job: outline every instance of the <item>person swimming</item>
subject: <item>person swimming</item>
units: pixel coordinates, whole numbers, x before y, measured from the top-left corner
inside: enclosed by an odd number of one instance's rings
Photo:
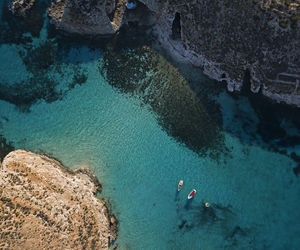
[[[182,187],[183,183],[183,179],[182,181],[181,179],[178,185],[178,191],[180,191]]]

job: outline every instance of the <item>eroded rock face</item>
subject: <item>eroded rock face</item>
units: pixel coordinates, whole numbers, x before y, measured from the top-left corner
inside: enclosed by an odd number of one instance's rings
[[[214,79],[227,82],[228,91],[240,91],[244,80],[246,71],[250,72],[251,92],[259,92],[279,102],[300,106],[300,0],[212,0],[208,1],[204,0],[144,0],[136,1],[138,8],[130,11],[126,10],[126,0],[104,0],[100,1],[90,0],[53,0],[49,13],[51,21],[56,27],[69,33],[75,33],[83,35],[111,35],[117,32],[121,25],[131,20],[137,20],[145,25],[145,20],[152,20],[149,24],[154,22],[154,29],[161,44],[180,60],[188,61],[194,65],[202,68],[207,75]],[[148,14],[152,18],[145,18]],[[143,14],[134,14],[139,12]]]
[[[299,30],[300,4],[298,0],[285,1],[281,0],[272,0],[222,1],[218,0],[204,1],[178,1],[140,0],[150,9],[157,14],[157,22],[156,29],[159,39],[163,45],[182,60],[189,61],[196,66],[203,67],[205,73],[217,80],[227,80],[228,90],[232,91],[241,89],[246,70],[250,71],[251,91],[256,92],[260,91],[265,95],[277,101],[300,106],[300,34]]]
[[[299,0],[271,0],[224,1],[219,0],[203,1],[187,1],[171,0],[167,1],[155,0],[141,0],[137,2],[145,4],[156,21],[155,30],[162,45],[168,49],[178,58],[189,62],[204,69],[204,73],[219,81],[225,80],[229,91],[241,91],[246,70],[250,72],[251,91],[261,93],[277,101],[300,106],[300,34],[299,30],[300,4]],[[84,15],[90,12],[91,1],[84,1],[88,6],[83,8],[83,1],[79,0],[80,4],[69,5],[72,13],[77,13],[76,10],[87,11]],[[119,11],[121,1],[117,1],[116,11],[120,20],[125,11]]]
[[[95,0],[54,0],[48,12],[48,16],[50,17],[51,23],[55,25],[59,29],[65,31],[69,33],[73,33],[83,35],[110,35],[116,33],[114,27],[110,20],[108,15],[114,10],[115,1],[113,0],[93,1]]]
[[[87,168],[82,167],[73,172],[64,167],[57,161],[53,159],[22,150],[18,150],[10,153],[4,158],[0,171],[0,248],[19,249],[19,248],[34,249],[107,249],[111,241],[115,240],[116,236],[117,224],[115,217],[110,215],[104,201],[98,199],[94,196],[97,190],[101,187],[96,178],[91,175]]]
[[[139,1],[138,7],[133,11],[128,11],[126,7],[127,0],[104,0],[100,1],[92,0],[53,0],[51,7],[48,12],[48,16],[50,17],[51,23],[55,25],[57,29],[65,31],[68,33],[72,33],[81,35],[96,36],[110,36],[119,31],[121,26],[129,21],[138,22],[143,25],[155,22],[151,17],[154,17],[152,12],[143,4]]]

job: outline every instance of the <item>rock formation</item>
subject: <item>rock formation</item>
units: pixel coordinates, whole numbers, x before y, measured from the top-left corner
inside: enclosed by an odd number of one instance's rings
[[[48,157],[21,150],[10,152],[4,159],[0,171],[0,249],[108,249],[109,244],[116,238],[117,223],[115,217],[110,215],[104,201],[97,199],[94,195],[101,186],[97,181],[95,177],[90,174],[87,168],[82,167],[73,172],[64,167],[57,161]]]
[[[49,13],[50,20],[58,28],[67,32],[85,35],[111,35],[118,31],[122,24],[132,20],[137,20],[141,23],[154,24],[154,30],[162,46],[170,50],[172,54],[181,60],[185,60],[203,69],[205,73],[214,79],[227,82],[228,91],[240,91],[245,77],[250,78],[250,86],[246,86],[253,92],[259,92],[279,102],[300,106],[300,20],[300,0],[247,0],[243,1],[235,0],[143,0],[137,1],[137,8],[133,10],[126,10],[126,0],[105,0],[101,1],[87,0],[53,0]]]
[[[27,12],[31,9],[36,1],[37,0],[12,0],[9,7],[13,14],[21,16],[25,16]]]
[[[84,35],[109,35],[114,34],[118,27],[111,22],[108,15],[112,14],[115,8],[115,1],[111,0],[100,1],[84,0],[56,0],[53,1],[48,13],[52,24],[54,24],[57,28],[67,32],[72,33]]]
[[[251,91],[259,92],[277,101],[300,106],[300,35],[299,28],[300,0],[249,0],[245,1],[231,0],[222,1],[218,0],[180,1],[140,0],[157,15],[156,30],[161,44],[182,60],[188,61],[202,68],[206,74],[219,81],[223,80],[227,82],[228,91],[241,90],[242,85],[246,72],[250,72]]]

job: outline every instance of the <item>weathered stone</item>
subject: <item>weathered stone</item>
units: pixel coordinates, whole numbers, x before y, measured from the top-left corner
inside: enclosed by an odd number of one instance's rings
[[[0,164],[0,233],[1,231],[0,249],[22,249],[108,249],[110,243],[116,239],[117,229],[117,221],[115,217],[111,215],[106,205],[105,201],[97,199],[94,195],[99,189],[99,184],[95,177],[89,172],[87,167],[81,167],[74,172],[62,166],[61,163],[54,159],[22,150],[18,150],[10,153],[3,159],[2,167]]]
[[[111,35],[117,32],[122,24],[133,20],[138,21],[142,24],[154,24],[154,30],[162,46],[166,48],[176,57],[180,60],[189,62],[198,67],[202,68],[207,75],[214,79],[227,82],[228,91],[240,91],[244,80],[246,71],[250,72],[250,89],[255,93],[259,92],[279,102],[300,106],[299,84],[300,80],[300,35],[299,28],[300,4],[299,0],[292,0],[288,1],[282,0],[248,0],[244,1],[234,0],[213,0],[207,1],[197,0],[143,0],[137,1],[137,9],[126,11],[126,0],[104,0],[100,1],[88,0],[54,0],[48,13],[52,23],[58,28],[69,33],[76,33],[82,35]],[[284,75],[289,78],[282,79]]]
[[[277,101],[300,106],[299,84],[300,80],[300,38],[298,16],[300,16],[300,1],[294,0],[287,6],[283,0],[270,1],[262,0],[254,2],[250,0],[246,1],[222,1],[218,0],[204,1],[174,1],[140,0],[154,12],[157,18],[155,29],[162,46],[167,47],[175,57],[189,62],[204,69],[204,73],[217,80],[226,80],[229,91],[241,90],[246,69],[250,71],[251,91],[256,92],[260,91],[265,95]],[[180,39],[174,39],[172,30],[176,17],[180,13],[180,27],[181,35]],[[284,30],[280,26],[280,19],[289,20]],[[291,77],[282,81],[282,75]]]
[[[69,33],[84,35],[90,35],[94,36],[99,35],[110,35],[114,34],[116,30],[113,24],[109,19],[107,11],[112,11],[112,6],[114,6],[113,0],[96,1],[88,0],[54,0],[48,12],[48,16],[50,17],[51,23],[55,25],[59,29]]]

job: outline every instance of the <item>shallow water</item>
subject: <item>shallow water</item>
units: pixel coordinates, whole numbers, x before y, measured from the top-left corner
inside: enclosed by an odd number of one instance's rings
[[[99,178],[104,187],[100,196],[109,200],[120,222],[117,244],[122,249],[296,249],[300,247],[300,180],[293,170],[298,164],[289,156],[293,152],[300,154],[298,121],[288,116],[278,120],[263,119],[250,98],[244,96],[233,98],[223,90],[215,91],[218,87],[198,70],[183,66],[178,69],[151,49],[147,51],[123,48],[112,53],[109,48],[91,48],[85,45],[61,45],[57,38],[52,38],[50,45],[45,47],[47,28],[45,22],[41,34],[42,38],[21,44],[7,43],[0,45],[0,57],[2,86],[18,86],[18,102],[15,97],[16,88],[10,87],[0,93],[0,133],[16,148],[23,148],[37,152],[45,152],[59,159],[68,167],[75,168],[79,165],[88,165]],[[147,78],[140,78],[137,69],[132,66],[121,66],[114,61],[125,55],[128,62],[138,63],[141,74],[145,74]],[[278,126],[270,132],[261,129],[271,121]],[[194,187],[198,192],[192,201],[187,202],[187,195]],[[180,179],[185,180],[182,190],[177,193],[177,184]],[[280,136],[274,132],[282,130],[286,133]],[[208,209],[203,206],[205,202],[212,204]],[[146,69],[140,65],[149,64]],[[45,52],[50,60],[45,60]],[[120,74],[119,82],[114,82]],[[202,139],[208,143],[199,143]],[[113,60],[106,60],[113,55]],[[295,142],[287,145],[286,141]]]

